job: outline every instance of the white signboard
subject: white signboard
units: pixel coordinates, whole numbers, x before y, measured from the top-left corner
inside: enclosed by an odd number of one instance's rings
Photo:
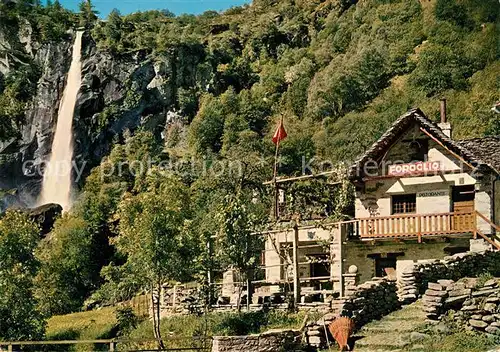
[[[432,162],[417,162],[413,163],[401,164],[390,165],[388,169],[388,175],[393,176],[400,176],[413,175],[413,174],[417,175],[429,173],[435,173],[441,170],[441,163],[438,161],[434,161]]]

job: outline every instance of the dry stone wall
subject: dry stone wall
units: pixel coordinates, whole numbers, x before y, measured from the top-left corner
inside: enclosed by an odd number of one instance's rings
[[[162,288],[160,296],[154,291],[154,299],[160,299],[160,305],[161,317],[167,316],[173,314],[180,314],[184,315],[196,313],[197,314],[204,310],[200,295],[200,290],[195,286],[189,287],[185,285],[176,285],[172,287],[167,284],[165,284]]]
[[[271,330],[267,332],[256,335],[240,336],[217,336],[213,337],[212,352],[241,352],[245,351],[260,352],[282,352],[303,351],[301,343],[301,332],[297,330],[288,329],[290,330]]]
[[[457,280],[464,277],[476,277],[484,273],[489,273],[495,276],[500,276],[500,252],[494,251],[486,251],[484,252],[469,252],[456,254],[452,256],[448,256],[441,260],[436,259],[419,261],[410,265],[406,265],[405,269],[402,269],[397,283],[399,299],[401,303],[406,304],[410,303],[422,296],[428,287],[428,283],[446,279],[449,280]]]
[[[452,280],[445,280],[439,280],[435,283],[428,283],[428,288],[422,298],[423,308],[426,313],[428,319],[435,320],[449,309],[461,304],[471,295],[476,279],[470,280],[465,279],[456,283]]]
[[[317,348],[327,347],[328,341],[333,344],[333,340],[328,331],[328,326],[337,316],[347,316],[352,318],[358,328],[372,320],[379,319],[393,311],[399,309],[402,304],[409,304],[424,295],[425,308],[429,318],[435,319],[441,315],[445,309],[465,303],[470,294],[473,304],[477,303],[473,295],[481,295],[489,290],[479,290],[483,293],[473,293],[470,285],[463,281],[458,284],[453,281],[464,277],[477,276],[486,273],[500,276],[500,252],[487,251],[460,253],[440,260],[436,259],[419,261],[406,266],[399,274],[398,282],[391,281],[387,278],[375,278],[352,289],[349,296],[342,300],[335,300],[332,304],[332,311],[319,320],[307,324],[305,335],[306,343],[310,346]],[[497,327],[496,320],[486,327],[491,331]],[[478,326],[482,326],[485,324],[472,322]],[[487,297],[491,302],[497,298]],[[476,309],[484,311],[483,306]],[[500,313],[496,313],[495,317],[500,317]]]
[[[482,285],[477,285],[477,279],[463,279],[458,282],[454,282],[451,280],[440,280],[436,283],[429,283],[429,287],[423,297],[423,308],[430,320],[441,320],[450,317],[458,326],[465,327],[469,330],[476,330],[486,332],[492,334],[500,334],[500,289],[499,285],[500,279],[492,279],[487,281]],[[454,314],[447,314],[452,310]]]
[[[328,342],[335,343],[328,331],[328,325],[339,316],[345,316],[353,319],[357,328],[375,319],[378,319],[400,307],[397,292],[396,283],[386,278],[373,278],[373,280],[364,283],[353,289],[351,295],[344,299],[335,301],[333,307],[333,312],[327,314],[318,321],[308,323],[306,327],[305,337],[307,345],[317,348],[323,348],[328,346]]]

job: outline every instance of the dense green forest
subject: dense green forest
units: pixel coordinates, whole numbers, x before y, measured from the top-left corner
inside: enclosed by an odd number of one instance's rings
[[[185,65],[197,68],[184,74],[197,76],[195,85],[182,83],[173,93],[172,103],[164,108],[180,116],[181,123],[169,125],[162,140],[157,128],[142,127],[117,137],[109,153],[81,184],[80,195],[72,211],[60,217],[50,235],[38,242],[36,226],[23,214],[9,211],[0,221],[0,314],[0,339],[37,338],[43,336],[43,322],[46,317],[128,299],[143,290],[150,290],[162,282],[197,280],[204,284],[207,270],[221,271],[232,264],[251,276],[258,262],[258,240],[249,233],[269,222],[270,195],[262,182],[271,179],[275,148],[270,138],[281,115],[289,136],[281,144],[279,174],[300,175],[303,163],[314,158],[313,167],[324,161],[349,163],[375,141],[396,118],[412,107],[419,107],[432,119],[438,118],[438,99],[446,96],[455,139],[500,134],[500,119],[490,110],[498,98],[500,69],[498,44],[499,6],[497,0],[254,0],[251,5],[233,8],[223,13],[207,12],[199,16],[175,16],[167,10],[142,12],[123,16],[115,10],[104,21],[98,19],[90,2],[83,2],[79,14],[63,9],[57,0],[49,3],[0,1],[0,28],[14,36],[28,20],[39,43],[54,43],[72,40],[68,29],[83,25],[101,51],[109,53],[117,59],[138,52],[147,60],[161,62],[166,57],[187,54],[196,60]],[[0,141],[19,134],[25,110],[36,90],[41,68],[29,64],[30,57],[20,57],[25,62],[6,75],[0,74]],[[118,163],[129,165],[136,161],[175,162],[177,170],[167,171],[156,165],[147,173],[138,173],[130,166],[117,175],[104,172]],[[141,94],[131,85],[123,106],[107,106],[98,124],[105,126]],[[345,217],[350,202],[347,184],[334,195],[331,217]],[[239,173],[205,173],[192,169],[192,159],[201,160],[200,168],[239,161]],[[206,244],[218,235],[210,252]]]

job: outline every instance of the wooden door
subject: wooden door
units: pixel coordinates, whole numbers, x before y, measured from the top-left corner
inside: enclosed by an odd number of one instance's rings
[[[454,215],[452,221],[452,226],[454,231],[469,231],[473,226],[474,217],[473,213],[475,208],[474,207],[475,192],[474,185],[468,185],[466,186],[454,186],[452,189],[452,211],[459,214]],[[473,214],[469,216],[465,214]],[[460,213],[461,213],[465,215],[460,215]]]

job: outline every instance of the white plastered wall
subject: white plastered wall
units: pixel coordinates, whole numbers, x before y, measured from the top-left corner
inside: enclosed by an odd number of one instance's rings
[[[488,176],[477,179],[471,169],[461,160],[432,140],[429,140],[428,161],[433,162],[438,161],[441,166],[442,174],[416,177],[386,178],[375,178],[371,180],[366,180],[364,190],[356,191],[355,210],[355,218],[364,218],[372,216],[389,216],[392,212],[391,196],[401,194],[416,194],[417,198],[416,210],[418,214],[444,213],[450,212],[452,207],[451,192],[452,186],[471,185],[476,185],[475,204],[475,209],[489,219],[493,219],[493,202],[492,185]],[[407,150],[402,143],[396,143],[387,153],[382,162],[385,167],[395,161],[402,159]],[[491,233],[491,227],[485,221],[478,218],[478,228],[485,234]],[[411,128],[403,138],[410,138],[414,133],[419,139],[423,136]],[[378,170],[381,175],[382,170]]]

